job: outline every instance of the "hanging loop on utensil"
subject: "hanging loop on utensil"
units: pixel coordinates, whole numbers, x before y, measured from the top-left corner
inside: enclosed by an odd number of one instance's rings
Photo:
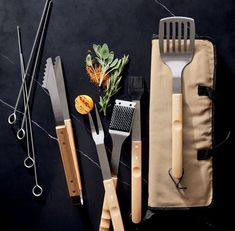
[[[13,113],[9,115],[8,120],[9,125],[10,124],[14,124],[15,123],[17,118],[16,119],[16,114],[14,111]]]
[[[24,165],[26,168],[30,168],[33,167],[35,161],[34,160],[34,159],[29,156],[27,158],[26,157],[24,161]]]
[[[22,128],[18,130],[17,133],[17,137],[20,141],[21,140],[25,137],[25,130]]]
[[[37,184],[33,187],[32,191],[33,195],[37,197],[41,196],[43,192],[43,190],[41,186]]]
[[[187,189],[187,187],[183,186],[181,186],[181,182],[183,178],[184,174],[184,168],[182,174],[182,175],[179,179],[175,180],[171,173],[171,170],[173,169],[169,169],[168,173],[171,179],[174,183],[177,189]]]

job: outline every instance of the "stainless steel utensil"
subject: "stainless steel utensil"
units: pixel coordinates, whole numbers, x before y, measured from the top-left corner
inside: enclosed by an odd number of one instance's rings
[[[115,188],[117,184],[117,178],[119,166],[122,145],[124,141],[130,134],[132,126],[133,119],[135,108],[136,103],[135,102],[120,100],[115,100],[115,104],[114,106],[110,124],[109,128],[109,132],[112,138],[113,144],[113,146],[111,158],[111,165],[112,177],[114,182]],[[109,229],[110,223],[110,214],[107,204],[108,206],[107,200],[107,196],[105,193],[101,218],[100,227],[100,231],[105,229]]]
[[[50,9],[52,5],[52,1],[51,0],[48,2],[48,6],[46,9],[45,15],[45,19],[43,23],[43,27],[42,30],[38,47],[34,64],[30,82],[29,85],[28,91],[28,95],[26,99],[26,104],[25,104],[23,117],[20,128],[17,132],[17,138],[21,140],[22,139],[25,137],[25,133],[24,126],[26,118],[26,115],[28,108],[30,98],[33,84],[34,78],[38,64],[41,51],[42,44],[44,37],[46,29],[46,26],[48,22]],[[26,76],[27,76],[27,72],[26,70],[22,83],[22,87],[21,85],[20,92],[21,92],[23,88]],[[47,2],[46,3],[47,5]],[[44,12],[43,13],[44,15]]]
[[[24,161],[24,163],[25,167],[29,168],[33,167],[34,161],[32,157],[31,158],[30,150],[29,129],[30,123],[28,115],[29,112],[30,114],[30,110],[28,110],[27,116],[27,120],[25,128],[26,132],[26,140],[27,156]],[[21,80],[23,81],[25,67],[24,69],[24,61],[22,49],[21,40],[20,32],[20,28],[21,27],[17,26],[17,37],[18,41],[19,55],[20,59],[21,75]],[[27,95],[27,89],[26,82],[24,83],[23,92],[23,101],[25,107]]]
[[[192,61],[194,50],[195,30],[195,26],[193,18],[181,17],[168,17],[160,20],[159,29],[159,46],[161,58],[166,65],[170,68],[173,76],[173,83],[172,106],[172,168],[171,175],[177,178],[182,178],[183,166],[183,158],[182,149],[183,145],[182,132],[182,91],[181,87],[182,75],[183,69]]]
[[[32,128],[32,123],[30,113],[30,108],[28,107],[26,119],[26,138],[27,152],[27,156],[24,161],[24,163],[25,167],[34,169],[34,176],[35,184],[32,190],[33,195],[37,197],[42,195],[43,191],[42,187],[39,185],[38,180],[36,162],[33,133]],[[21,72],[22,82],[23,80],[25,71],[24,66],[24,61],[21,43],[20,29],[18,25],[17,28],[17,33],[19,50],[20,62]],[[24,105],[25,107],[27,97],[28,95],[27,89],[26,82],[24,83],[23,92],[23,99]],[[32,154],[30,154],[30,148],[31,146],[31,150]]]
[[[23,76],[23,79],[21,85],[16,101],[14,108],[13,113],[9,115],[8,119],[8,123],[10,124],[14,124],[16,121],[17,120],[16,111],[18,107],[19,101],[22,94],[23,89],[27,75],[28,75],[29,67],[31,66],[33,55],[35,52],[37,42],[40,35],[41,28],[45,17],[46,15],[49,3],[51,3],[51,0],[47,0],[44,6],[43,12],[40,20],[38,28],[36,34],[33,44],[30,54],[30,55],[25,72]]]
[[[100,118],[97,109],[95,105],[96,118],[98,127],[98,132],[96,131],[94,123],[90,113],[88,114],[89,118],[90,126],[93,139],[96,145],[97,152],[100,165],[103,178],[103,183],[104,185],[106,198],[112,221],[114,229],[114,230],[119,231],[124,230],[122,219],[121,215],[118,201],[115,187],[112,178],[108,160],[106,150],[104,144],[104,133]]]
[[[76,204],[78,197],[80,197],[81,204],[83,204],[82,188],[81,179],[78,163],[77,156],[73,134],[72,124],[69,113],[66,94],[64,85],[64,81],[61,61],[60,57],[56,57],[55,65],[54,66],[51,58],[47,59],[42,87],[46,88],[49,92],[56,123],[56,131],[62,160],[68,188],[70,196]]]

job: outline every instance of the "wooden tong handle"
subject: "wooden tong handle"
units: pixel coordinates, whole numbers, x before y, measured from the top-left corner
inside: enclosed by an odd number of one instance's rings
[[[101,218],[100,224],[99,231],[108,231],[110,227],[111,217],[110,213],[109,208],[107,197],[107,194],[105,193],[103,204]],[[117,177],[113,177],[112,179],[114,184],[115,190],[117,186]]]
[[[119,205],[117,197],[116,190],[114,183],[112,179],[108,179],[110,180],[105,180],[103,181],[105,190],[106,198],[109,209],[109,210],[111,217],[114,231],[124,231],[124,228],[122,219]]]
[[[65,125],[57,126],[56,129],[60,150],[62,160],[65,174],[68,188],[70,197],[76,196],[80,196],[82,188],[81,183],[81,179],[78,164],[75,145],[74,140],[72,127],[71,120],[69,119],[65,121]]]
[[[141,181],[142,175],[141,170],[142,156],[142,145],[141,141],[132,141],[132,147],[131,176],[131,212],[132,222],[138,224],[141,220],[142,201],[141,197],[142,193],[142,186]]]
[[[182,135],[182,94],[173,94],[172,97],[172,176],[178,179],[182,177],[183,167],[183,163],[182,165],[183,160],[182,149],[183,144]]]

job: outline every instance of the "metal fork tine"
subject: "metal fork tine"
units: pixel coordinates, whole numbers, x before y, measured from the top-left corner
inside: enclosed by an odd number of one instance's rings
[[[98,128],[99,132],[101,130],[103,130],[103,129],[100,117],[96,106],[95,104],[95,109],[97,121]]]
[[[90,128],[92,133],[96,132],[95,126],[91,115],[92,114],[88,113],[89,122],[90,124]]]

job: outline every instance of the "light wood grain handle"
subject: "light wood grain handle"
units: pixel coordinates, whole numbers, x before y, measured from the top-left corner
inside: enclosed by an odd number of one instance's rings
[[[142,146],[141,141],[132,141],[132,152],[131,171],[131,212],[132,222],[138,224],[136,223],[140,223],[141,219],[142,201],[142,196],[141,198],[142,192],[142,186],[141,182],[142,174],[141,168],[142,162]]]
[[[176,178],[180,178],[182,177],[183,165],[183,161],[182,148],[183,144],[182,135],[182,94],[173,94],[172,97],[172,176]]]
[[[64,121],[65,123],[65,124],[67,131],[69,139],[69,141],[71,149],[73,162],[76,164],[74,164],[75,168],[75,174],[77,179],[80,192],[82,191],[82,187],[80,171],[77,158],[76,146],[75,145],[73,131],[72,127],[72,123],[70,119]]]
[[[67,120],[65,124],[66,125],[56,126],[56,131],[58,139],[59,146],[62,160],[68,188],[70,197],[79,196],[80,196],[81,189],[81,185],[80,176],[78,165],[76,154],[76,150],[75,148],[73,136],[71,124],[71,121]]]
[[[106,197],[109,209],[110,214],[112,221],[114,231],[124,231],[124,228],[122,219],[119,205],[115,187],[114,183],[112,179],[108,179],[110,180],[105,180],[103,181],[105,190]]]
[[[107,195],[105,192],[104,198],[102,210],[101,219],[100,224],[99,231],[108,231],[110,229],[111,217],[109,209],[109,207],[107,199]],[[117,177],[112,177],[115,188],[116,190],[117,184]]]

